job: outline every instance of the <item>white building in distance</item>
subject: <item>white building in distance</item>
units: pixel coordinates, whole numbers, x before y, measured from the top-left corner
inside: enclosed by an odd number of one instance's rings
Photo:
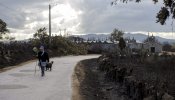
[[[154,37],[156,36],[151,35],[153,36],[149,36],[148,34],[148,38],[142,43],[137,43],[135,39],[134,38],[130,40],[128,40],[127,45],[131,50],[136,49],[138,50],[143,49],[151,53],[158,53],[162,52],[162,44]]]

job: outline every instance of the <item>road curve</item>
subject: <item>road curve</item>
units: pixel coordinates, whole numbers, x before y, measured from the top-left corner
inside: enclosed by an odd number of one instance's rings
[[[53,68],[52,72],[48,71],[46,72],[46,76],[44,77],[39,76],[41,75],[38,67],[36,67],[37,70],[35,74],[35,70],[36,62],[32,62],[13,69],[0,73],[0,100],[71,100],[72,94],[71,82],[71,78],[74,68],[77,63],[78,62],[85,59],[96,58],[100,55],[89,55],[85,56],[70,56],[54,58],[53,58],[49,60],[54,61]]]

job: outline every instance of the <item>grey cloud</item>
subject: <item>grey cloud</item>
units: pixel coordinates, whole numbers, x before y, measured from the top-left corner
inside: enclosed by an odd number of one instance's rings
[[[43,10],[48,9],[48,6],[45,6],[44,3],[49,1],[45,0],[18,0],[14,1],[8,0],[1,0],[0,3],[1,7],[0,5],[0,12],[4,12],[1,15],[1,19],[5,20],[5,21],[8,25],[9,27],[16,28],[23,28],[26,23],[27,25],[26,21],[26,17],[30,17],[31,18],[31,22],[35,20],[35,21],[39,21],[44,20],[42,16],[40,15],[39,17],[39,13]],[[25,11],[30,11],[30,13],[28,12]]]
[[[60,4],[70,4],[71,7],[77,11],[82,11],[83,13],[82,14],[78,16],[78,20],[72,20],[67,22],[63,19],[59,22],[54,22],[52,26],[53,31],[58,31],[58,28],[62,27],[67,28],[71,27],[80,23],[78,30],[79,32],[88,33],[111,33],[114,28],[118,28],[124,31],[130,32],[135,31],[171,31],[171,20],[168,20],[166,25],[164,26],[159,25],[161,24],[156,23],[156,14],[159,10],[162,4],[160,3],[154,6],[152,2],[150,2],[146,1],[146,0],[139,4],[135,3],[122,4],[122,3],[119,4],[111,7],[110,2],[113,0],[51,0],[51,2]],[[0,11],[1,13],[0,18],[6,21],[8,25],[8,26],[13,28],[22,29],[24,28],[24,25],[37,21],[38,23],[34,29],[39,27],[44,26],[46,27],[48,24],[45,25],[41,24],[43,21],[47,21],[48,19],[41,15],[42,10],[43,11],[48,11],[48,8],[49,0],[1,0],[0,3]],[[61,15],[57,14],[52,16],[53,20],[55,18],[61,17]],[[2,6],[1,3],[9,7],[10,8],[4,7]],[[28,22],[25,17],[29,17],[30,19]]]
[[[122,4],[122,3],[119,4],[115,6],[110,6],[110,4],[109,0],[83,0],[81,1],[79,0],[79,2],[76,0],[76,2],[71,3],[74,8],[75,6],[75,8],[83,11],[84,13],[80,16],[79,17],[81,22],[80,26],[80,30],[86,33],[96,33],[101,32],[103,33],[110,32],[114,29],[112,28],[119,28],[124,30],[125,31],[163,31],[167,30],[171,31],[170,28],[169,23],[170,25],[170,21],[167,21],[167,25],[163,26],[159,25],[159,23],[155,23],[156,21],[156,13],[159,11],[162,4],[160,3],[156,5],[155,5],[151,2],[146,1],[139,4],[135,3]]]
[[[63,24],[65,21],[64,17],[60,22],[60,24]]]

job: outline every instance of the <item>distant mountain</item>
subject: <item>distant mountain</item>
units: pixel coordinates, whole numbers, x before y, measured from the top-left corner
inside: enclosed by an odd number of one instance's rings
[[[136,34],[126,33],[125,35],[124,33],[124,38],[128,38],[133,39],[133,38],[140,42],[142,42],[149,36],[142,34],[138,34],[140,33]]]
[[[75,35],[73,36],[78,36],[86,40],[90,39],[93,40],[99,40],[97,39],[104,40],[109,39],[110,35],[111,34],[87,34],[85,35]],[[148,36],[144,34],[139,33],[133,34],[129,33],[125,33],[124,36],[124,38],[126,38],[130,37],[131,40],[133,38],[140,42],[143,42]],[[168,39],[157,36],[155,36],[156,38],[156,40],[157,38],[160,43],[165,43],[166,42],[171,43],[169,44],[175,43],[175,40],[171,39]]]
[[[76,35],[74,36],[78,36],[86,40],[90,39],[91,40],[96,40],[100,39],[101,40],[105,40],[109,38],[110,34],[87,34],[85,35]]]
[[[130,37],[132,40],[133,36],[135,40],[136,39],[138,41],[143,42],[148,36],[144,34],[139,33],[135,34],[128,33],[124,34],[124,36],[125,38]],[[169,39],[163,38],[159,36],[155,36],[157,40],[161,43],[167,43],[167,42],[171,44],[174,43],[175,43],[175,40],[171,39]]]

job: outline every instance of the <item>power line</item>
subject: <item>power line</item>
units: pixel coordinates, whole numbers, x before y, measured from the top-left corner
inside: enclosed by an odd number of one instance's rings
[[[173,34],[174,28],[173,30],[174,23],[174,19],[172,19],[171,28],[172,26],[172,36],[173,38]]]
[[[13,21],[18,22],[22,20],[20,19],[19,16],[14,15],[14,14],[10,16],[4,13],[1,13],[0,17],[1,16],[0,20],[1,19],[2,19],[6,21],[7,23],[8,21],[8,24],[15,22]],[[10,21],[8,20],[11,19]]]
[[[14,21],[19,22],[20,20],[20,18],[12,13],[14,15],[12,16],[7,15],[7,13],[1,13],[0,17],[2,18],[0,19],[7,21],[9,25],[11,22],[15,22]],[[9,21],[9,18],[13,19],[12,20],[12,21]]]
[[[15,12],[17,11],[15,10],[11,8],[10,8],[2,3],[0,1],[0,5],[12,11],[16,11]]]
[[[13,8],[11,8],[0,2],[1,7],[7,8],[7,9],[11,11],[13,15],[15,15],[17,17],[14,13],[16,13],[17,15],[21,15],[20,16],[25,18],[26,17],[22,15],[18,12],[24,13],[25,12],[18,11]]]

